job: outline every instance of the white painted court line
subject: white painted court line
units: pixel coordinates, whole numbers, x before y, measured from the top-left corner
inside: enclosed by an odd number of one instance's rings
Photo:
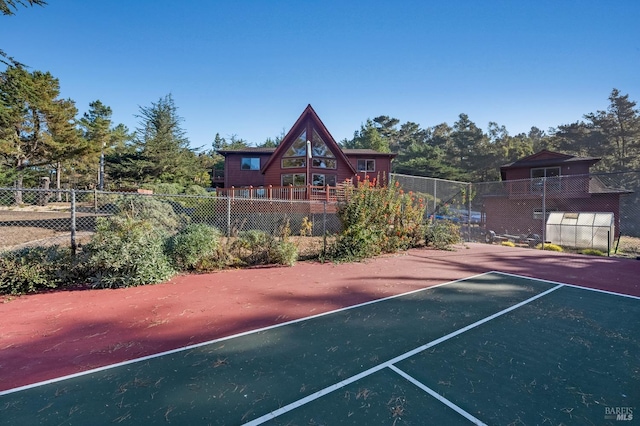
[[[0,391],[1,396],[50,384],[91,374],[156,358],[194,349],[235,338],[265,331],[337,313],[392,299],[397,298],[443,286],[477,278],[486,275],[491,274],[491,272],[483,273],[419,289],[404,293],[370,301],[334,310],[273,325],[228,336],[204,342],[183,347],[121,362],[52,379],[2,391]]]
[[[430,348],[490,321],[545,296],[550,293],[563,287],[564,285],[560,284],[510,307],[482,319],[412,350],[362,372],[356,375],[332,385],[282,407],[244,424],[244,426],[252,426],[259,425],[330,393],[347,385],[381,370]]]
[[[389,368],[427,393],[442,403],[455,411],[475,424],[481,426],[487,426],[486,424],[450,401],[439,394],[403,371],[393,365],[390,365]]]
[[[488,273],[490,273],[503,275],[518,278],[542,282],[555,285],[561,285],[569,287],[601,293],[606,294],[640,300],[639,296],[630,295],[622,293],[613,292],[611,291],[582,286],[578,285],[565,283],[543,279],[519,275],[505,272],[497,271],[492,271]]]

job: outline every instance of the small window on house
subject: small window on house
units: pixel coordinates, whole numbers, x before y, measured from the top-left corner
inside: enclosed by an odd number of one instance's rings
[[[542,191],[544,186],[547,191],[559,191],[561,186],[560,181],[561,171],[560,167],[548,167],[546,168],[537,168],[531,169],[531,187],[532,191]]]
[[[531,169],[531,177],[533,178],[552,177],[556,177],[560,176],[560,167],[548,167],[546,168],[537,168]]]
[[[306,186],[306,174],[281,174],[281,180],[282,186]]]
[[[543,209],[541,208],[534,208],[533,213],[533,219],[539,220],[543,219]],[[544,217],[545,222],[549,216],[550,212],[557,211],[558,211],[557,208],[548,208],[545,210],[546,216],[547,217]]]
[[[374,172],[375,170],[375,160],[371,159],[365,159],[361,160],[357,160],[357,170],[360,172]]]
[[[259,170],[260,168],[260,158],[256,157],[243,157],[241,160],[241,170]]]

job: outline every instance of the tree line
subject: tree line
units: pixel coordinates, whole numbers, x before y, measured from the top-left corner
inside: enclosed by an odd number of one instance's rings
[[[209,149],[192,148],[182,126],[183,120],[170,93],[150,105],[139,108],[137,128],[132,131],[122,124],[113,123],[111,108],[98,100],[89,104],[88,110],[80,115],[74,100],[60,98],[60,81],[48,72],[27,70],[25,66],[0,49],[0,61],[6,68],[0,75],[0,186],[35,186],[41,176],[49,177],[57,189],[62,187],[118,189],[164,183],[210,187],[214,172],[223,168],[223,158],[217,151],[251,146],[276,147],[283,139],[284,133],[254,145],[235,135],[225,138],[216,133]],[[398,173],[472,182],[500,180],[498,167],[543,149],[555,150],[570,154],[601,158],[594,171],[623,171],[640,169],[640,112],[630,97],[613,88],[606,109],[584,114],[581,120],[544,130],[532,126],[529,132],[510,135],[505,126],[492,121],[484,131],[463,112],[452,125],[445,123],[423,128],[420,124],[383,115],[365,121],[351,138],[340,141],[342,148],[372,149],[397,154],[392,169]],[[0,0],[0,11],[5,15],[12,15],[19,6],[47,5],[43,0]]]
[[[225,138],[216,133],[209,149],[202,150],[191,147],[172,95],[168,94],[148,106],[140,107],[137,128],[131,132],[125,125],[113,123],[111,108],[98,100],[90,103],[88,110],[80,116],[74,100],[60,98],[59,81],[48,72],[28,71],[21,66],[9,65],[0,75],[0,186],[34,186],[41,176],[50,177],[56,188],[68,187],[113,189],[163,183],[209,187],[214,171],[222,168],[223,158],[216,151],[254,146],[275,148],[283,139],[284,133],[257,144],[251,144],[235,135]],[[365,121],[350,139],[340,141],[342,148],[370,149],[397,154],[392,170],[397,173],[474,182],[499,180],[499,167],[543,149],[555,150],[570,154],[601,158],[594,171],[623,171],[640,169],[640,112],[628,96],[613,88],[607,109],[585,114],[582,120],[552,128],[547,132],[534,127],[527,133],[510,135],[506,127],[491,121],[485,132],[464,113],[451,125],[444,123],[424,128],[414,122],[401,123],[399,119],[383,115]]]
[[[636,103],[617,89],[613,89],[609,97],[609,104],[606,109],[583,115],[583,119],[570,124],[562,124],[546,132],[536,127],[531,127],[530,132],[510,135],[505,126],[490,121],[487,131],[483,131],[465,114],[460,114],[457,121],[452,125],[445,123],[425,128],[414,122],[401,123],[398,119],[387,116],[380,116],[366,121],[350,140],[342,140],[344,148],[367,148],[398,154],[393,166],[396,173],[475,182],[500,180],[499,170],[500,166],[544,149],[585,157],[595,157],[603,159],[592,170],[602,172],[640,170],[640,112],[636,107]]]

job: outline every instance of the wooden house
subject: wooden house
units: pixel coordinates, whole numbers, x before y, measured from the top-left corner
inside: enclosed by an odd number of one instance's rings
[[[391,170],[391,162],[395,154],[379,152],[367,149],[341,149],[312,107],[308,105],[281,142],[277,148],[246,148],[234,150],[218,150],[225,157],[224,170],[224,188],[218,190],[218,194],[236,197],[290,199],[335,199],[335,189],[345,182],[355,182],[367,178],[387,178]]]
[[[630,191],[608,187],[597,175],[590,174],[590,168],[601,159],[590,157],[580,157],[544,150],[534,154],[502,166],[500,170],[502,182],[500,188],[493,188],[482,195],[483,209],[486,230],[500,234],[523,235],[535,234],[542,235],[542,229],[550,212],[609,212],[614,214],[616,235],[620,228],[620,197]]]

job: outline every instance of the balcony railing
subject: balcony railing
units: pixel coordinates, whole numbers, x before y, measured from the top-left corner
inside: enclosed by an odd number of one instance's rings
[[[345,190],[345,185],[333,186],[314,186],[310,185],[304,186],[273,186],[269,186],[251,187],[253,186],[237,188],[233,187],[229,188],[218,188],[216,191],[218,196],[246,199],[263,199],[284,200],[297,201],[306,200],[336,202],[344,198]]]

